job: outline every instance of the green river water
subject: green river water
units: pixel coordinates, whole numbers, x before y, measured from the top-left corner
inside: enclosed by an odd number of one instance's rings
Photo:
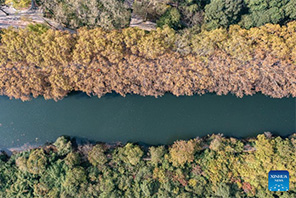
[[[61,101],[45,100],[41,97],[27,102],[19,100],[10,100],[6,97],[0,97],[0,148],[18,147],[27,144],[42,144],[55,140],[58,136],[67,135],[86,140],[110,142],[124,142],[128,141],[152,144],[169,144],[178,139],[187,139],[206,135],[210,133],[222,133],[226,136],[243,137],[249,137],[267,131],[280,135],[285,136],[295,132],[295,98],[273,99],[260,94],[238,98],[232,95],[220,96],[213,94],[176,97],[170,94],[159,98],[130,95],[123,97],[116,94],[109,94],[99,99],[95,97],[89,97],[82,93],[72,93]]]

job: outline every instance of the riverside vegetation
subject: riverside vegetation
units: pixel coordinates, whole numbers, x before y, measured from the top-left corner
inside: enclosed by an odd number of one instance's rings
[[[107,31],[100,28],[91,29],[83,28],[79,29],[77,34],[48,29],[42,25],[32,25],[24,29],[12,29],[2,30],[0,37],[0,94],[13,98],[27,100],[32,97],[43,96],[47,99],[61,99],[72,91],[81,91],[91,95],[102,96],[113,91],[124,96],[129,93],[143,95],[160,96],[169,91],[176,96],[183,95],[203,94],[207,92],[214,92],[220,95],[231,93],[239,97],[250,95],[260,92],[266,95],[277,98],[296,96],[296,69],[295,65],[296,57],[296,22],[291,22],[284,26],[268,24],[247,30],[233,24],[227,29],[221,28],[209,31],[205,30],[195,34],[180,34],[168,26],[149,32],[135,28],[129,28]]]
[[[242,140],[215,135],[193,139],[186,141],[180,140],[169,146],[158,146],[142,147],[136,144],[128,143],[124,145],[120,144],[112,145],[101,143],[94,145],[90,144],[77,146],[67,137],[59,137],[55,143],[35,149],[15,153],[9,157],[4,154],[0,155],[0,197],[104,197],[109,198],[114,197],[157,197],[162,198],[174,197],[178,198],[205,197],[221,198],[236,197],[256,197],[260,198],[271,197],[291,198],[296,196],[295,187],[296,181],[294,176],[296,169],[296,139],[294,134],[288,138],[274,137],[269,133],[265,133],[254,138]],[[286,192],[272,192],[268,190],[268,171],[277,170],[288,170],[290,174],[290,190]]]
[[[13,98],[25,100],[42,96],[46,99],[60,100],[72,91],[80,91],[100,97],[107,93],[116,92],[123,96],[130,94],[148,95],[157,97],[169,92],[177,96],[184,95],[202,94],[213,92],[219,95],[232,93],[239,97],[259,92],[275,98],[296,97],[296,21],[296,0],[188,0],[184,1],[176,0],[135,0],[131,8],[127,7],[123,1],[113,0],[37,0],[33,1],[43,9],[45,15],[68,27],[78,29],[76,34],[53,30],[41,24],[30,25],[25,29],[12,29],[0,30],[0,94]],[[274,137],[267,133],[250,139],[242,140],[215,135],[186,141],[180,140],[169,146],[142,147],[136,144],[110,145],[102,143],[94,145],[77,145],[67,137],[60,137],[54,144],[27,151],[16,153],[9,157],[4,153],[0,155],[0,197],[171,197],[214,197],[219,198],[238,197],[279,197],[283,198],[296,197],[294,176],[290,178],[290,192],[268,192],[268,170],[288,170],[291,175],[295,175],[296,136],[292,135],[288,138]],[[134,28],[128,28],[132,12],[156,23],[159,28],[150,32]],[[31,0],[0,0],[0,5],[12,3],[15,8],[22,9],[31,6]]]

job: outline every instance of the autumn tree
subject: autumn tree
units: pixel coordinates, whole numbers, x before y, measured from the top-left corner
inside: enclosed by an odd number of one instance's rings
[[[196,140],[191,140],[187,141],[181,140],[180,141],[176,141],[169,150],[170,154],[170,160],[174,166],[181,166],[181,167],[185,165],[185,163],[190,163],[194,161],[194,155],[197,150],[198,145]]]

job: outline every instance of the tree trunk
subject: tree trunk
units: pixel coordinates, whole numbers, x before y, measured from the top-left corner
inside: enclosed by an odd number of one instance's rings
[[[29,10],[36,10],[37,8],[37,6],[35,0],[31,0],[31,6]]]

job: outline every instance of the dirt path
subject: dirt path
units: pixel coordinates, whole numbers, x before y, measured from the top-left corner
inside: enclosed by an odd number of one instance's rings
[[[24,11],[17,10],[11,7],[5,6],[1,6],[1,7],[5,12],[9,14],[9,15],[5,14],[4,12],[0,10],[0,28],[7,28],[11,26],[14,27],[19,28],[23,28],[27,25],[31,23],[45,23],[52,27],[53,29],[66,30],[72,33],[76,31],[66,28],[50,19],[43,17],[43,13],[40,9],[26,10],[22,10]]]
[[[5,11],[4,12],[0,10],[0,29],[3,28],[7,28],[11,26],[18,28],[23,28],[27,26],[28,24],[33,23],[45,23],[52,27],[53,29],[64,30],[68,31],[71,33],[76,33],[76,31],[68,28],[63,27],[62,25],[58,23],[53,20],[43,17],[43,15],[42,10],[37,8],[38,9],[29,10],[31,9],[21,11],[7,6],[1,6],[1,9]],[[150,31],[156,29],[156,24],[152,22],[148,21],[144,21],[139,17],[132,14],[131,22],[130,23],[130,27],[138,27],[138,28]],[[126,0],[126,4],[128,4],[128,6],[132,6],[133,0]]]

